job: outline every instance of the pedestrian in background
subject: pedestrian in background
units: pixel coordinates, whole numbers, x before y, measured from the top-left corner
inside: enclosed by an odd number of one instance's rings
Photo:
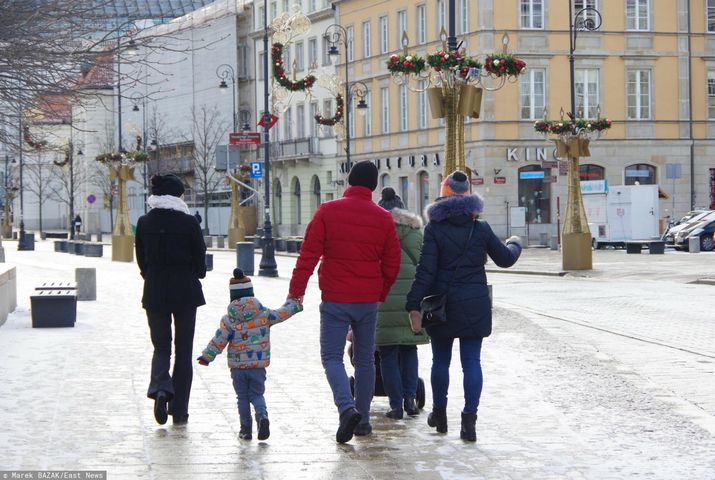
[[[227,360],[237,398],[240,421],[239,439],[252,440],[252,432],[251,403],[254,408],[257,427],[258,440],[266,440],[270,435],[268,414],[264,395],[265,391],[266,371],[271,359],[270,336],[270,328],[276,324],[284,321],[302,310],[301,304],[291,299],[287,300],[283,306],[276,310],[267,309],[255,296],[251,280],[241,269],[237,268],[233,270],[233,276],[229,281],[230,303],[227,308],[227,314],[222,317],[219,328],[215,335],[198,359],[199,364],[207,365],[228,346]]]
[[[199,224],[200,226],[202,222],[202,218],[201,215],[200,215],[198,210],[197,209],[194,215],[194,216]]]
[[[76,234],[79,234],[81,230],[82,220],[79,214],[77,214],[73,220],[73,227]]]
[[[354,164],[348,176],[349,185],[342,198],[320,204],[307,228],[290,284],[289,297],[301,301],[308,281],[317,263],[322,262],[318,272],[322,302],[320,306],[321,319],[320,334],[321,359],[339,414],[339,426],[335,436],[338,443],[345,443],[355,435],[368,435],[373,431],[369,421],[370,404],[374,393],[375,375],[374,353],[375,349],[375,331],[378,303],[384,301],[398,273],[400,265],[400,247],[392,216],[372,201],[372,193],[377,186],[378,170],[373,163],[365,161]],[[355,385],[353,398],[343,360],[348,328],[353,331],[353,359],[355,367]]]
[[[135,244],[137,262],[144,281],[142,303],[147,315],[154,351],[152,360],[151,377],[147,395],[154,400],[154,415],[157,422],[163,425],[167,420],[167,415],[171,414],[175,425],[185,424],[188,420],[188,408],[192,378],[192,351],[197,307],[205,304],[200,279],[205,277],[206,271],[205,255],[206,247],[199,227],[183,200],[184,186],[181,180],[173,174],[153,176],[151,180],[152,195],[146,200],[151,210],[137,220]],[[173,316],[175,350],[173,372],[169,373],[172,350],[172,318]]]
[[[433,399],[433,409],[428,418],[428,424],[442,434],[448,431],[446,410],[449,381],[449,370],[454,339],[459,339],[460,357],[463,373],[464,405],[462,412],[460,437],[467,441],[476,442],[475,425],[483,381],[480,359],[482,340],[492,333],[492,310],[484,265],[488,256],[500,267],[510,267],[518,260],[522,249],[519,237],[510,237],[504,245],[496,236],[487,222],[477,219],[483,210],[483,200],[478,194],[470,194],[470,183],[465,173],[456,170],[443,181],[439,198],[425,210],[428,221],[424,231],[424,240],[415,278],[407,298],[406,306],[414,333],[422,330],[420,303],[425,296],[446,293],[446,323],[426,328],[431,340],[433,358],[431,376]]]
[[[379,354],[381,375],[383,388],[389,399],[390,409],[386,414],[387,418],[402,419],[405,412],[412,417],[419,414],[416,399],[418,383],[418,364],[417,345],[429,343],[428,337],[422,330],[415,335],[411,329],[410,320],[404,315],[406,296],[414,279],[422,242],[422,221],[419,216],[405,209],[402,200],[391,187],[384,187],[378,205],[390,212],[394,221],[401,248],[401,258],[399,274],[386,299],[379,307],[375,341]]]

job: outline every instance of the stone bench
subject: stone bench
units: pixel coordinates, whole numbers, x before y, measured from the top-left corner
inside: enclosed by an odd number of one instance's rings
[[[76,290],[48,289],[38,289],[31,297],[31,306],[32,328],[41,328],[74,327],[76,320],[76,315],[77,295]]]
[[[640,254],[643,248],[647,246],[650,254],[664,254],[665,248],[665,242],[660,240],[635,240],[626,242],[626,254]]]
[[[76,290],[77,286],[76,282],[68,281],[48,281],[43,283],[39,286],[35,287],[35,290]]]
[[[88,242],[83,245],[83,254],[87,257],[103,257],[103,244],[99,243],[90,243]]]
[[[59,240],[54,242],[54,251],[57,252],[68,253],[68,241],[66,240]]]

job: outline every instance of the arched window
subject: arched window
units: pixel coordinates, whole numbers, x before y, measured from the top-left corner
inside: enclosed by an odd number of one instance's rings
[[[597,165],[591,164],[584,164],[579,166],[580,181],[600,180],[605,180],[605,168]]]
[[[436,181],[437,179],[436,186],[436,197],[440,197],[441,191],[441,187],[443,180],[443,173],[442,175],[441,173],[436,175]]]
[[[537,224],[543,224],[550,223],[550,207],[551,203],[550,194],[550,183],[544,182],[544,177],[550,173],[550,170],[545,170],[539,165],[528,165],[519,169],[518,189],[519,201],[519,206],[526,207],[526,218],[528,223]]]
[[[389,173],[385,173],[381,175],[380,180],[381,189],[387,187],[391,186],[391,181]]]
[[[276,224],[283,224],[282,205],[282,189],[280,180],[275,180],[273,188],[273,214],[274,220]]]
[[[314,212],[320,206],[321,202],[321,186],[320,181],[317,175],[312,176],[312,185],[311,192],[312,190],[311,203],[311,211]]]
[[[657,184],[656,177],[656,167],[648,164],[633,164],[635,165],[630,165],[625,168],[625,178],[624,185],[633,185],[637,184],[644,185],[650,185]]]
[[[299,179],[296,177],[294,177],[292,183],[292,195],[293,193],[291,223],[294,224],[301,224],[301,188]]]
[[[427,171],[423,171],[418,174],[419,196],[419,211],[422,212],[430,201],[429,182],[429,175]]]

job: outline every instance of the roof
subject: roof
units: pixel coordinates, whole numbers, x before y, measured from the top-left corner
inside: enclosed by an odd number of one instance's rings
[[[195,10],[203,7],[213,2],[215,0],[115,0],[111,1],[101,0],[94,0],[98,5],[98,13],[100,17],[111,18],[118,18],[131,20],[152,19],[169,19],[183,16]]]
[[[112,89],[115,81],[115,75],[113,62],[115,61],[113,53],[107,53],[97,57],[96,62],[92,65],[87,65],[83,66],[80,78],[78,82],[78,87],[84,89]]]
[[[67,124],[71,123],[72,117],[72,108],[67,96],[52,95],[38,97],[34,111],[32,123],[37,124]]]

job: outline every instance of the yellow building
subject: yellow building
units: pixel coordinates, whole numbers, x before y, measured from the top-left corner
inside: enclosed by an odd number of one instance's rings
[[[602,23],[596,32],[579,32],[575,52],[576,109],[586,118],[607,117],[613,120],[613,129],[591,144],[591,157],[582,159],[582,180],[606,179],[609,184],[659,184],[661,194],[659,217],[678,216],[696,206],[715,209],[715,0],[574,0],[575,10],[594,6],[602,14]],[[528,68],[518,80],[498,90],[484,92],[480,119],[465,123],[465,152],[467,165],[474,171],[475,190],[486,198],[485,217],[499,235],[527,233],[510,228],[508,211],[515,206],[525,207],[531,241],[556,233],[558,204],[564,205],[567,195],[565,170],[551,167],[555,159],[553,143],[534,131],[533,122],[543,118],[545,109],[551,119],[559,119],[559,110],[570,110],[569,39],[569,11],[567,2],[550,0],[476,1],[456,0],[456,33],[467,53],[483,59],[488,53],[501,51],[504,32],[509,35],[508,51],[527,61]],[[407,31],[410,52],[421,56],[441,50],[440,30],[447,27],[447,0],[425,1],[342,0],[335,2],[338,22],[352,33],[350,80],[361,80],[369,86],[369,114],[355,123],[352,161],[371,160],[379,165],[382,186],[392,185],[405,200],[410,210],[419,211],[437,196],[442,174],[444,131],[442,120],[432,118],[425,93],[418,92],[427,85],[413,81],[404,87],[397,84],[387,70],[385,61],[390,54],[402,52],[402,31]],[[544,179],[522,178],[527,171],[544,172]]]

